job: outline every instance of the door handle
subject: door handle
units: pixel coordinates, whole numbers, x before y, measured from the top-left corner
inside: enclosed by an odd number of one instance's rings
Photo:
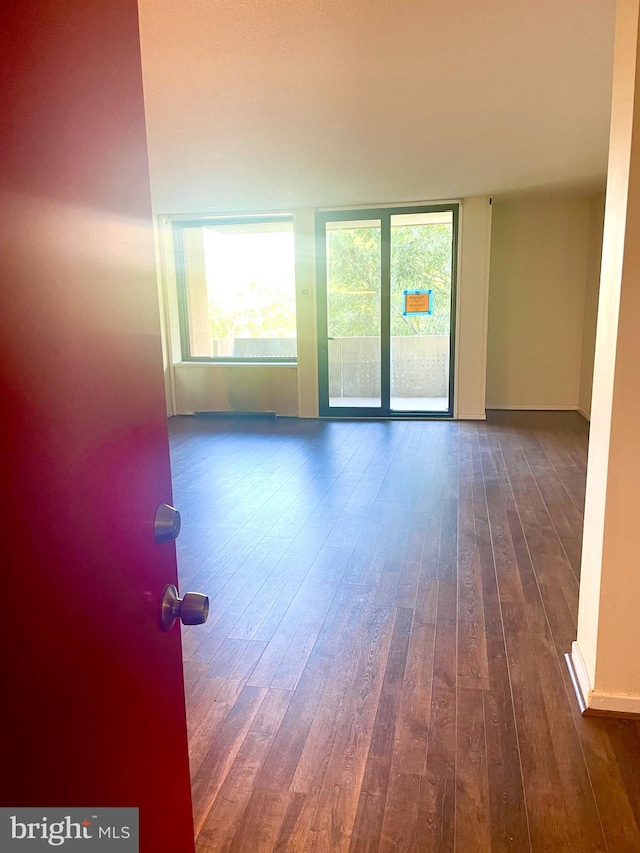
[[[163,630],[169,631],[173,626],[177,618],[185,625],[196,625],[206,623],[209,612],[209,598],[205,594],[194,592],[187,592],[181,599],[178,595],[178,589],[173,585],[168,585],[164,592],[161,605],[161,622]]]

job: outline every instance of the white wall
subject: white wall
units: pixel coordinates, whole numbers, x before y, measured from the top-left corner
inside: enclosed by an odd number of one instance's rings
[[[460,259],[458,282],[457,341],[455,385],[455,413],[459,419],[485,419],[485,389],[487,354],[487,331],[490,253],[492,237],[492,207],[489,196],[478,196],[465,199],[462,207]]]
[[[586,286],[585,292],[582,353],[579,398],[579,410],[586,418],[590,418],[591,406],[597,320],[604,221],[605,193],[592,198],[590,206],[590,216]]]
[[[583,321],[589,240],[590,202],[588,198],[546,198],[494,199],[491,259],[487,380],[487,408],[560,409],[578,408],[583,351]]]
[[[218,364],[190,362],[174,365],[176,413],[211,412],[274,412],[282,416],[295,416],[299,415],[297,369],[296,365],[274,364]]]
[[[640,631],[637,624],[640,607],[640,526],[637,521],[640,510],[640,382],[637,375],[640,362],[640,336],[637,319],[640,312],[640,165],[640,101],[637,94],[640,77],[640,50],[639,41],[640,5],[638,0],[618,0],[609,164],[598,315],[578,623],[578,636],[573,652],[587,706],[600,710],[640,713]]]
[[[311,210],[298,210],[294,216],[295,243],[296,313],[298,344],[298,365],[297,370],[298,392],[298,412],[300,417],[317,417],[319,409],[318,387],[316,285],[315,220],[315,212]]]

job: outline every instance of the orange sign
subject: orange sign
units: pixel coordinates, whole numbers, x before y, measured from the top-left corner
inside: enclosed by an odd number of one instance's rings
[[[412,291],[404,290],[404,308],[403,315],[416,314],[427,315],[432,313],[431,299],[432,295],[432,290],[420,290]]]

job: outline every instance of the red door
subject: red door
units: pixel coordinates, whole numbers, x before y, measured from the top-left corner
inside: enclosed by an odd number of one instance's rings
[[[136,0],[5,0],[2,6],[0,133],[0,397],[2,433],[2,517],[0,540],[2,571],[2,806],[139,806],[143,853],[189,853],[193,841],[179,626],[166,633],[160,627],[160,601],[165,585],[177,582],[174,543],[157,544],[152,529],[157,506],[172,502],[156,291]]]

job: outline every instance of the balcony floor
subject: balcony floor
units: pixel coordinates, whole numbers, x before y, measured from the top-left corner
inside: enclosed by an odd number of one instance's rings
[[[399,412],[446,412],[448,408],[448,398],[444,397],[391,397],[391,410]],[[360,408],[374,408],[380,406],[380,398],[370,397],[348,397],[330,397],[329,402],[330,407],[338,409],[355,407]]]

